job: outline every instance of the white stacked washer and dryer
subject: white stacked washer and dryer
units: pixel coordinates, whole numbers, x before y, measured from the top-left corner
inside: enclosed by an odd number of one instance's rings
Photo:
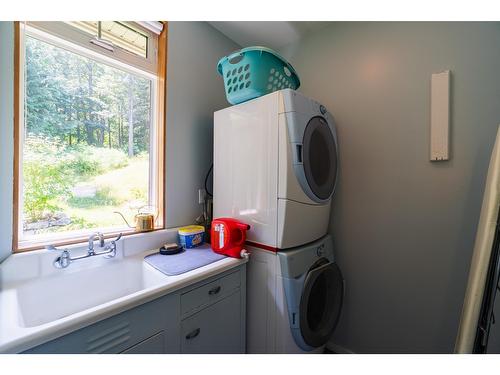
[[[246,249],[250,252],[247,279],[247,353],[276,353],[321,352],[337,325],[342,305],[344,287],[342,275],[334,260],[332,238],[327,234],[331,200],[337,180],[337,138],[333,118],[323,105],[292,90],[285,89],[215,112],[214,117],[214,217],[233,217],[252,226],[247,235]]]

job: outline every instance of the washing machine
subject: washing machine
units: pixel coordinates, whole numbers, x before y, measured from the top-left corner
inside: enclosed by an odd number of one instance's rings
[[[284,89],[214,113],[214,217],[234,217],[252,226],[246,237],[250,245],[273,251],[295,247],[314,241],[326,234],[330,215],[330,202],[336,186],[338,166],[337,136],[333,117],[323,105],[290,89]]]
[[[251,254],[247,277],[248,292],[247,315],[247,353],[321,353],[334,332],[340,317],[344,294],[344,281],[340,270],[335,262],[331,237],[328,235],[307,245],[275,253],[256,248],[250,248]]]

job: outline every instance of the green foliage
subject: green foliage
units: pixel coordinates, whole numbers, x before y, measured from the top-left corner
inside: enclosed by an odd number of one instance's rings
[[[130,192],[134,199],[138,201],[148,202],[147,201],[147,192],[145,188],[132,188]]]
[[[66,149],[67,155],[67,168],[73,173],[75,178],[82,177],[96,176],[110,170],[115,169],[122,168],[128,165],[129,162],[127,156],[122,151],[115,149],[100,148],[86,145],[78,145],[74,147],[69,147]]]
[[[55,200],[67,194],[69,185],[62,175],[57,167],[51,166],[47,166],[43,168],[34,165],[30,165],[24,170],[27,177],[24,181],[24,211],[32,221],[41,219],[48,213],[57,211],[59,207],[55,202]]]
[[[43,218],[47,213],[54,212],[59,209],[56,199],[67,196],[72,183],[66,178],[64,161],[56,156],[60,154],[62,148],[58,142],[54,142],[49,139],[28,137],[25,142],[25,153],[23,163],[23,196],[24,212],[32,222]]]
[[[75,175],[80,176],[93,176],[99,174],[101,171],[100,164],[99,160],[93,157],[95,155],[87,154],[71,153],[71,160],[69,163],[69,167]]]
[[[67,227],[62,229],[66,230],[81,229],[90,228],[95,226],[95,224],[85,219],[80,217],[76,217],[72,216],[71,219],[71,224]]]
[[[44,233],[63,232],[71,230],[86,229],[95,227],[96,225],[95,223],[84,218],[75,216],[71,216],[71,223],[65,226],[55,226],[48,228],[41,229],[36,232],[40,233]]]
[[[94,198],[72,198],[70,188],[77,182],[102,173],[127,166],[129,161],[126,155],[121,150],[101,148],[84,145],[69,147],[58,140],[50,137],[28,135],[25,140],[24,147],[23,170],[23,194],[24,212],[30,222],[39,220],[48,214],[53,213],[61,208],[59,203],[69,199],[71,204],[77,207],[86,207],[115,204],[120,203],[111,197],[109,190],[103,189],[99,190]]]
[[[68,200],[68,204],[72,207],[83,208],[89,208],[107,206],[113,206],[122,203],[118,198],[113,196],[110,187],[105,187],[100,189],[99,189],[94,197],[72,197]]]

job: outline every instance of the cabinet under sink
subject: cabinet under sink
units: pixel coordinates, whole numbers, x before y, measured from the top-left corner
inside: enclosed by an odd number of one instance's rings
[[[236,292],[231,295],[207,307],[181,322],[181,352],[192,354],[235,354],[242,353],[241,348],[241,328],[240,328],[242,312],[239,292]]]
[[[141,354],[180,353],[245,353],[246,265],[242,264],[237,267],[128,310],[25,351],[22,353],[110,353]]]

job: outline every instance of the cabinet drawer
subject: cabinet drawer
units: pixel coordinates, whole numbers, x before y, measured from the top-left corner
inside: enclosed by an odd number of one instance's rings
[[[240,272],[238,271],[230,274],[221,278],[192,290],[181,295],[181,315],[183,316],[198,309],[216,302],[229,295],[240,287]]]
[[[244,353],[244,339],[242,331],[244,326],[242,323],[241,307],[241,292],[236,292],[229,296],[185,319],[181,323],[181,352],[191,354],[219,354]]]

